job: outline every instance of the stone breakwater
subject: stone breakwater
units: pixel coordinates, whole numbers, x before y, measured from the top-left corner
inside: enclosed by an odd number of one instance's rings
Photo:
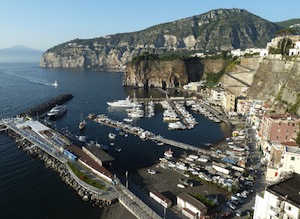
[[[62,94],[49,100],[28,110],[20,114],[21,116],[25,116],[28,115],[33,117],[34,116],[41,115],[47,111],[49,111],[49,110],[57,105],[59,105],[63,104],[69,100],[71,100],[73,97],[73,95],[69,94]]]
[[[101,207],[99,208],[104,208],[116,202],[118,200],[109,200],[101,197],[97,194],[85,188],[78,183],[74,178],[67,167],[66,164],[62,163],[33,144],[21,136],[10,129],[5,129],[5,126],[0,126],[2,133],[14,139],[18,148],[22,149],[24,151],[28,154],[44,162],[46,168],[50,168],[55,171],[58,172],[61,178],[66,184],[70,186],[77,191],[78,195],[81,196],[84,201],[90,201],[94,205]]]

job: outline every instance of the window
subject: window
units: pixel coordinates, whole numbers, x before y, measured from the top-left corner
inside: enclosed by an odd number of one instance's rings
[[[291,210],[291,206],[288,206],[288,210]]]
[[[294,161],[295,159],[294,155],[293,157],[292,155],[291,160]],[[289,208],[290,208],[290,207],[289,206]]]

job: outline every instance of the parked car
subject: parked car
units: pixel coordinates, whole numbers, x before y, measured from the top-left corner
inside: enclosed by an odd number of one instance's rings
[[[241,217],[246,215],[247,213],[248,212],[241,209],[238,209],[235,214],[237,215],[235,216]]]
[[[228,201],[227,200],[226,205],[233,210],[236,210],[237,207],[230,201]]]

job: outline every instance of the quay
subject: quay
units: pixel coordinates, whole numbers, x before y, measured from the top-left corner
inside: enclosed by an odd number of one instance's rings
[[[28,120],[28,117],[18,117],[14,118],[0,119],[0,130],[5,134],[15,139],[16,144],[26,152],[44,161],[45,165],[52,168],[59,173],[63,180],[69,185],[74,188],[85,201],[89,200],[100,207],[106,207],[116,202],[117,200],[126,208],[139,219],[162,219],[159,215],[143,202],[127,188],[123,185],[119,179],[115,177],[103,167],[96,162],[95,161],[94,157],[86,153],[78,147],[74,145],[66,145],[65,137],[35,120]],[[106,189],[103,190],[90,185],[80,179],[73,171],[70,166],[70,163],[75,166],[88,177],[105,185]],[[66,150],[64,147],[76,151],[76,154]]]

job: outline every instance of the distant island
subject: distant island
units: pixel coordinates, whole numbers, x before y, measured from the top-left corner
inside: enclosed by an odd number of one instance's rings
[[[34,62],[38,63],[39,62],[42,55],[43,55],[43,51],[41,51],[29,48],[22,45],[17,45],[9,48],[1,49],[0,50],[0,63],[15,62],[19,62],[17,63],[23,62],[21,63],[30,62]]]

